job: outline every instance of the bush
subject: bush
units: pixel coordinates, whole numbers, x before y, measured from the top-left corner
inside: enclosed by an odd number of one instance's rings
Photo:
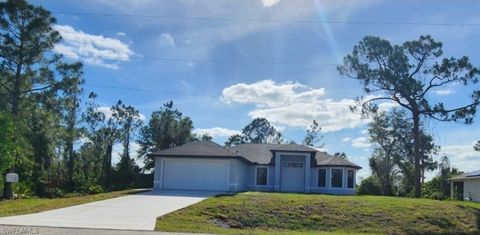
[[[357,194],[360,195],[381,195],[381,187],[379,182],[377,178],[373,176],[369,176],[361,181],[360,185],[357,188]]]

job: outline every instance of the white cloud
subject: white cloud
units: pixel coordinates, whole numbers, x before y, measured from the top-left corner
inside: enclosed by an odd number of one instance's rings
[[[117,32],[117,36],[126,36],[126,33],[124,32]]]
[[[192,132],[199,135],[209,134],[211,137],[229,137],[235,134],[239,134],[242,132],[235,130],[219,127],[212,127],[214,128],[209,128],[201,129],[203,128],[196,129]]]
[[[137,153],[140,148],[140,145],[137,143],[132,141],[130,144],[129,149],[130,147],[130,158],[134,160],[137,165],[142,168],[144,165],[143,160],[138,158],[137,157]],[[120,143],[116,143],[118,144],[113,145],[112,152],[112,165],[116,165],[120,160],[121,156],[123,152],[123,147]]]
[[[369,148],[371,145],[371,143],[369,142],[367,137],[357,137],[359,138],[352,139],[351,142],[353,147],[358,148]]]
[[[223,103],[230,104],[238,103],[241,104],[252,104],[256,107],[248,115],[253,118],[262,117],[267,119],[275,125],[306,128],[311,124],[312,120],[316,120],[320,125],[323,132],[331,132],[349,128],[356,128],[365,124],[368,120],[362,119],[360,114],[351,112],[350,106],[355,105],[355,101],[351,99],[333,100],[328,98],[324,98],[325,92],[324,88],[314,88],[295,82],[289,82],[278,84],[271,80],[263,80],[251,84],[239,83],[223,89],[220,99]],[[381,104],[382,108],[385,109],[393,105],[387,104]]]
[[[450,88],[446,88],[444,89],[438,89],[433,91],[433,93],[439,96],[446,96],[452,94],[456,93],[454,92],[456,91]]]
[[[462,145],[447,145],[441,147],[441,154],[445,154],[449,158],[451,166],[460,169],[458,170],[469,172],[469,171],[480,170],[480,152],[474,151],[473,147],[476,142],[471,142],[473,143]]]
[[[270,7],[275,6],[273,5],[279,4],[277,3],[281,0],[262,0],[262,2],[263,6],[267,8]]]
[[[159,39],[161,44],[163,45],[172,46],[172,47],[176,45],[174,37],[171,34],[167,33],[163,33],[160,35],[160,39]]]
[[[345,142],[349,142],[353,139],[349,137],[345,137],[347,138],[344,138],[340,141]]]
[[[77,60],[81,60],[87,64],[99,66],[112,69],[118,69],[118,61],[128,61],[134,53],[129,47],[128,44],[124,43],[117,39],[113,38],[105,37],[102,35],[94,35],[86,33],[82,31],[76,30],[72,27],[67,25],[55,25],[54,28],[56,30],[62,35],[63,41],[55,46],[54,51],[63,54],[67,57]]]

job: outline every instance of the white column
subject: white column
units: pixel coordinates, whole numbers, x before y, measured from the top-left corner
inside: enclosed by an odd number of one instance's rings
[[[305,172],[305,181],[304,179],[305,184],[304,187],[305,185],[304,191],[305,189],[305,193],[309,193],[310,192],[311,184],[311,176],[310,178],[311,172],[311,154],[306,154],[305,157],[305,162],[304,166]]]
[[[275,159],[274,184],[274,191],[280,191],[280,186],[281,176],[280,178],[281,170],[281,155],[275,152]]]

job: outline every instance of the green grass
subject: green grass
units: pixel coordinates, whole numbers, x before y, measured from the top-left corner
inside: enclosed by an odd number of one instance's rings
[[[112,192],[81,196],[66,198],[57,198],[53,199],[41,198],[21,199],[15,200],[8,200],[0,201],[0,217],[18,215],[33,213],[49,210],[66,207],[87,203],[102,200],[128,195],[145,191],[137,190],[125,190],[121,191],[116,191]]]
[[[248,192],[230,196],[222,196],[210,198],[199,203],[164,216],[157,219],[155,230],[175,232],[196,232],[230,234],[250,234],[283,233],[287,234],[298,233],[315,234],[332,232],[336,234],[364,233],[373,234],[480,234],[480,203],[401,198],[374,196],[342,196]]]

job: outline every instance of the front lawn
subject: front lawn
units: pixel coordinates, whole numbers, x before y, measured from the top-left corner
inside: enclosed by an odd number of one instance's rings
[[[316,234],[325,232],[344,233],[431,234],[480,234],[480,203],[401,198],[374,196],[342,196],[274,193],[247,192],[231,196],[222,196],[210,198],[199,203],[164,216],[157,219],[155,230],[175,232],[191,232],[245,234],[282,233],[288,234],[295,233],[309,233]]]
[[[21,199],[15,200],[8,200],[0,201],[0,217],[17,215],[34,213],[49,210],[66,207],[87,203],[102,200],[118,197],[146,191],[144,190],[124,190],[122,191],[118,191],[88,195],[66,198],[57,198],[53,199],[41,198]]]

